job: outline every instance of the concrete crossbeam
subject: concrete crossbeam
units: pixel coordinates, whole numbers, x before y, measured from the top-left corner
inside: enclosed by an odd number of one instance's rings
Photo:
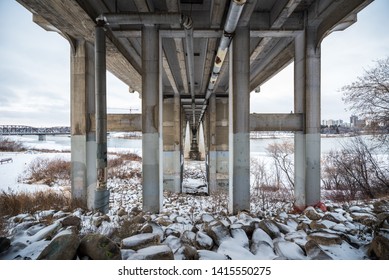
[[[303,114],[250,114],[250,131],[303,131]]]

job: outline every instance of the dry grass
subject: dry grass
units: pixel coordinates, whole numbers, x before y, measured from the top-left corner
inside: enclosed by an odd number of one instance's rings
[[[22,192],[8,192],[2,191],[0,194],[0,236],[4,234],[4,230],[6,223],[4,218],[15,216],[19,214],[33,214],[38,211],[53,210],[73,211],[79,208],[86,209],[86,205],[81,200],[71,199],[69,195],[65,193],[60,193],[52,191],[42,191],[30,193]]]
[[[5,138],[0,138],[0,151],[3,152],[16,152],[25,151],[26,149],[21,142],[17,141],[15,141]]]
[[[37,183],[41,184],[45,184],[51,186],[60,180],[65,180],[70,181],[70,176],[71,164],[70,162],[60,158],[51,159],[43,158],[37,158],[32,161],[25,172],[25,180],[30,184]]]

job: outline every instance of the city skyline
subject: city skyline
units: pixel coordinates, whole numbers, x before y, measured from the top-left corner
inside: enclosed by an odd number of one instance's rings
[[[0,14],[7,24],[0,26],[0,35],[4,39],[0,45],[0,58],[3,63],[0,66],[0,124],[9,124],[38,126],[65,126],[70,125],[70,50],[69,43],[57,33],[45,31],[33,22],[31,13],[15,1],[11,0],[5,0],[0,2]],[[388,24],[389,1],[381,0],[376,0],[358,14],[358,21],[345,30],[332,33],[323,40],[321,50],[322,55],[321,68],[321,85],[322,107],[321,112],[322,120],[329,119],[348,119],[352,112],[346,111],[342,99],[340,88],[354,81],[357,77],[362,75],[364,70],[374,66],[374,61],[388,57],[389,35],[385,28]],[[293,111],[293,62],[277,75],[261,86],[259,93],[251,92],[251,112],[260,113],[288,113]],[[128,112],[141,109],[141,101],[137,93],[129,93],[127,86],[108,72],[107,79],[107,105],[109,112]]]

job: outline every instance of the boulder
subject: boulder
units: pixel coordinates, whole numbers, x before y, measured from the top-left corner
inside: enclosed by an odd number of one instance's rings
[[[247,249],[249,248],[249,240],[245,231],[241,228],[235,228],[231,229],[231,234],[233,238],[236,242],[238,244],[243,247]]]
[[[273,248],[273,242],[271,238],[265,231],[260,228],[257,228],[253,233],[253,235],[251,240],[252,244],[259,244],[260,242],[264,242],[266,243]]]
[[[259,223],[259,227],[264,231],[273,239],[280,237],[281,237],[281,233],[277,225],[274,221],[267,219],[265,219]]]
[[[277,258],[277,256],[274,252],[273,247],[268,244],[269,243],[263,242],[259,242],[259,243],[251,245],[251,251],[255,256],[256,259],[268,260],[272,260],[276,258]]]
[[[66,228],[67,227],[76,227],[78,229],[82,228],[81,227],[81,219],[79,217],[75,216],[72,215],[65,218],[61,221],[62,226]]]
[[[219,221],[215,221],[205,225],[204,229],[207,235],[211,237],[216,245],[220,246],[224,239],[225,240],[231,237],[229,230],[224,224]]]
[[[373,240],[368,250],[368,256],[373,259],[385,260],[389,260],[389,239],[383,236],[377,235]]]
[[[0,253],[7,251],[10,246],[11,242],[11,240],[5,237],[0,237]]]
[[[306,259],[305,253],[304,252],[298,245],[293,242],[287,241],[278,241],[274,243],[274,250],[278,256],[282,257],[289,260],[302,260]]]
[[[316,241],[312,240],[311,240],[307,242],[306,241],[304,248],[307,255],[309,259],[316,260],[332,260],[332,258],[326,253],[322,250],[320,246]]]
[[[178,251],[178,252],[183,254],[184,258],[182,259],[187,260],[199,260],[199,255],[197,251],[194,247],[186,245],[183,245]]]
[[[136,253],[132,255],[129,259],[136,260],[174,260],[174,255],[170,247],[166,245],[156,245],[138,250]]]
[[[307,240],[309,241],[312,240],[319,244],[320,245],[340,245],[343,241],[341,237],[339,235],[330,233],[322,232],[314,232],[307,236]]]
[[[64,234],[66,235],[61,235],[52,240],[49,244],[40,254],[37,258],[37,260],[71,260],[76,259],[77,254],[77,250],[79,246],[80,242],[79,237],[75,234]]]
[[[316,211],[314,207],[310,206],[311,207],[307,207],[304,211],[303,214],[308,218],[311,220],[317,220],[321,219],[321,215]]]
[[[206,234],[206,233],[199,231],[196,235],[196,247],[199,249],[211,250],[214,245],[213,239]]]
[[[123,239],[121,242],[121,248],[124,249],[128,249],[137,250],[151,246],[156,245],[160,243],[160,238],[159,234],[149,233],[144,233],[136,235]]]
[[[121,260],[121,254],[119,246],[106,236],[99,234],[87,234],[81,241],[78,250],[78,254],[81,259],[85,257],[94,260]]]

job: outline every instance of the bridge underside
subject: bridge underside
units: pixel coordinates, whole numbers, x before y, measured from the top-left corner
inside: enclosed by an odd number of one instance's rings
[[[107,127],[114,126],[126,131],[142,130],[143,156],[143,211],[159,212],[162,206],[162,187],[177,192],[181,192],[183,154],[185,138],[190,137],[192,158],[199,159],[198,143],[200,124],[204,129],[205,155],[211,192],[228,185],[230,197],[229,210],[233,213],[250,208],[250,160],[249,131],[295,131],[295,205],[300,208],[320,203],[320,45],[323,38],[333,31],[343,30],[356,21],[356,14],[373,0],[276,0],[215,0],[211,1],[195,0],[67,0],[17,0],[33,13],[33,20],[47,30],[57,31],[71,43],[71,122],[72,144],[72,196],[84,199],[90,208],[107,211],[109,194],[106,187],[107,173]],[[290,114],[249,114],[250,94],[294,60],[294,112]],[[106,102],[106,70],[110,71],[129,86],[130,91],[140,91],[142,100],[142,115],[107,117]],[[190,128],[190,135],[185,135],[187,123]]]

